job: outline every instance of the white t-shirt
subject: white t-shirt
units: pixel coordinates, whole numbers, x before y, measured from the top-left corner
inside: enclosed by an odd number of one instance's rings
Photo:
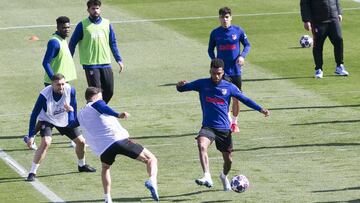
[[[87,143],[95,154],[99,156],[111,145],[115,142],[119,140],[123,140],[129,137],[128,131],[121,126],[116,117],[109,115],[101,113],[92,107],[93,102],[89,102],[84,108],[79,111],[77,116],[81,129],[82,129]]]
[[[46,112],[42,109],[38,117],[39,122],[40,121],[45,121],[59,127],[66,127],[68,124],[68,113],[64,107],[65,104],[70,104],[71,94],[71,87],[69,84],[65,84],[64,91],[61,98],[57,101],[54,100],[53,95],[53,89],[51,85],[48,86],[43,89],[40,93],[42,95],[46,98],[47,111]]]

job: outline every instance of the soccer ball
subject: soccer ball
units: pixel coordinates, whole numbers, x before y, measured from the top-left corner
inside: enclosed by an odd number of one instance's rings
[[[312,36],[311,38],[309,35],[304,35],[300,38],[299,42],[302,48],[308,48],[312,46],[313,42]]]
[[[241,193],[246,191],[249,186],[249,182],[246,176],[242,175],[237,175],[233,177],[230,184],[231,184],[231,188],[234,192]]]

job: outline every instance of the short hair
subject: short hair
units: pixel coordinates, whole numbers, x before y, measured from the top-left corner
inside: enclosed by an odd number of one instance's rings
[[[103,89],[96,87],[88,87],[85,92],[85,97],[86,101],[90,101],[93,96],[103,91],[101,90]]]
[[[66,23],[70,23],[70,19],[66,16],[61,16],[56,19],[57,25],[65,24]]]
[[[220,68],[224,68],[224,64],[223,60],[218,58],[215,58],[211,60],[210,68],[217,68],[215,69]]]
[[[225,16],[226,14],[230,14],[231,16],[231,9],[228,7],[223,7],[219,9],[219,16]]]
[[[88,8],[90,8],[90,7],[95,5],[96,6],[101,6],[101,1],[99,0],[88,0],[87,5]]]
[[[60,73],[56,73],[58,74],[54,74],[51,78],[51,81],[55,81],[60,80],[65,78],[66,77],[62,74]]]

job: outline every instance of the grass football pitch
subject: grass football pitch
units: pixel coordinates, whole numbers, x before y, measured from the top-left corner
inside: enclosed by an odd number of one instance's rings
[[[342,25],[345,51],[345,65],[350,73],[350,77],[336,77],[333,73],[335,68],[332,45],[327,39],[324,49],[324,78],[320,80],[313,79],[314,72],[311,49],[300,48],[298,42],[302,34],[311,34],[304,31],[299,12],[299,1],[281,0],[270,1],[262,0],[221,1],[211,0],[103,0],[102,16],[111,20],[115,29],[120,50],[126,67],[121,75],[117,74],[118,67],[114,62],[115,93],[110,103],[117,111],[128,111],[131,115],[130,119],[121,122],[135,140],[152,151],[159,159],[159,193],[161,202],[318,202],[360,202],[360,126],[360,64],[359,59],[360,47],[360,3],[350,0],[341,1],[344,12]],[[29,2],[22,0],[8,1],[0,15],[0,84],[2,92],[0,111],[0,156],[0,202],[51,202],[48,198],[39,192],[10,166],[4,154],[26,169],[30,169],[34,151],[28,150],[22,140],[22,136],[27,133],[30,113],[43,84],[42,80],[44,72],[41,64],[49,37],[55,30],[55,19],[63,14],[71,18],[73,30],[78,22],[87,16],[85,1],[55,1],[37,0]],[[197,186],[193,180],[202,176],[195,139],[196,134],[201,126],[201,111],[196,92],[177,93],[174,83],[183,79],[192,80],[209,76],[209,59],[207,55],[208,38],[212,29],[219,25],[217,14],[218,9],[226,5],[233,9],[233,23],[244,28],[252,46],[243,74],[243,89],[245,94],[263,106],[269,108],[272,114],[268,119],[242,105],[239,121],[241,133],[233,134],[234,146],[234,161],[230,176],[245,174],[250,182],[249,190],[241,194],[222,191],[222,185],[218,176],[222,168],[221,154],[212,146],[209,151],[210,165],[215,187],[209,189]],[[53,143],[38,171],[38,180],[65,202],[104,202],[100,175],[101,163],[89,148],[86,155],[87,162],[99,170],[94,174],[77,173],[76,156],[65,137],[54,135]],[[111,169],[113,202],[152,202],[144,183],[147,178],[144,164],[119,156]],[[75,59],[79,79],[72,83],[76,88],[79,109],[85,104],[83,96],[87,84],[76,52]],[[38,42],[28,40],[33,35],[39,36]]]

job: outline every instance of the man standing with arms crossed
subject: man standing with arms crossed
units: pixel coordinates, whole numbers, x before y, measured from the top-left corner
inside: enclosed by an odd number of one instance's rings
[[[113,96],[114,88],[114,83],[113,74],[111,66],[111,51],[119,67],[119,73],[121,73],[124,67],[117,45],[116,40],[115,33],[109,20],[101,17],[100,15],[101,11],[101,0],[89,0],[87,3],[87,10],[89,14],[89,17],[83,20],[77,25],[73,34],[70,40],[69,47],[73,56],[77,44],[79,43],[79,50],[80,62],[85,70],[88,86],[97,87],[103,89],[103,99],[107,104]]]
[[[242,91],[242,77],[241,79],[242,68],[245,64],[245,58],[250,50],[250,44],[244,31],[241,27],[230,24],[232,20],[231,9],[227,7],[219,8],[219,18],[221,26],[217,27],[211,32],[209,41],[208,50],[208,54],[211,59],[218,58],[222,59],[224,62],[225,79],[231,82],[237,86]],[[237,99],[233,98],[232,110],[231,125],[231,132],[240,132],[237,124],[237,117],[240,111],[239,102]],[[241,53],[240,49],[240,42],[244,47]],[[216,46],[217,54],[215,57],[214,50]]]

